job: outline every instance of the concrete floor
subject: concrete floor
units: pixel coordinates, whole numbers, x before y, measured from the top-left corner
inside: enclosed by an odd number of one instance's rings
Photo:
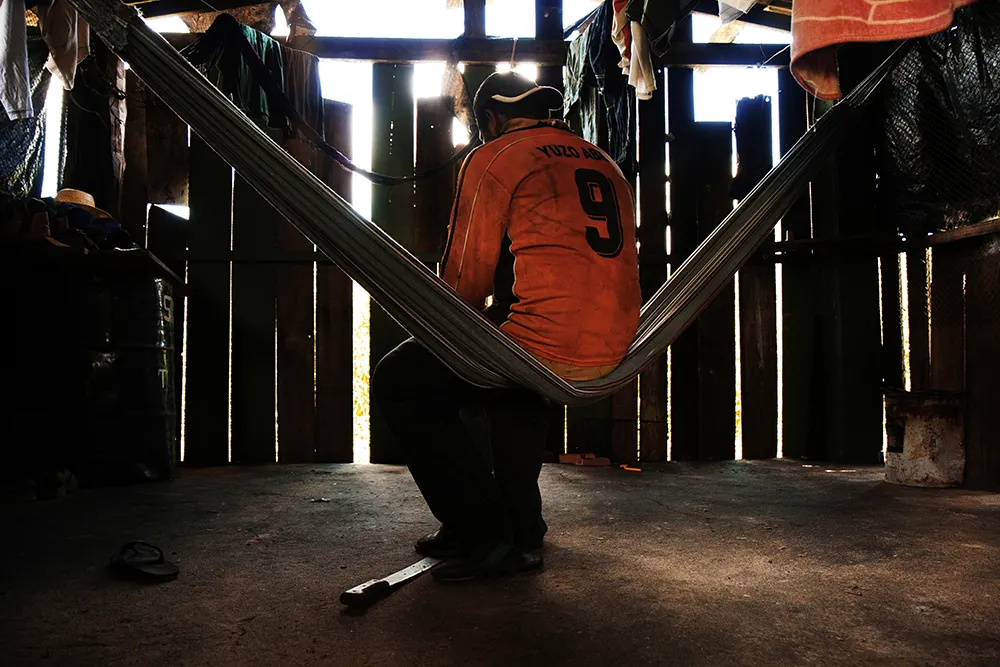
[[[782,461],[694,466],[673,464],[641,472],[548,465],[542,475],[550,531],[543,573],[499,581],[448,586],[424,577],[360,615],[344,614],[337,598],[343,589],[416,561],[410,544],[434,525],[405,469],[379,466],[293,466],[185,471],[167,484],[84,491],[53,501],[7,503],[1,506],[5,546],[0,552],[0,663],[7,665],[562,665],[1000,665],[1000,494],[904,488],[884,484],[879,469],[823,468]],[[182,570],[176,582],[151,586],[113,580],[104,565],[120,544],[137,537],[160,544]]]

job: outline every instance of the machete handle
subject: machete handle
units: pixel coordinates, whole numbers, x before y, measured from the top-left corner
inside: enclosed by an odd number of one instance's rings
[[[343,592],[340,597],[340,601],[345,605],[352,608],[359,608],[367,606],[384,597],[391,591],[391,587],[389,583],[383,579],[374,579],[354,587]]]

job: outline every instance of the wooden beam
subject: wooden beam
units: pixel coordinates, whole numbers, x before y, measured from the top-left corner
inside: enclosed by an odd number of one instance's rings
[[[316,426],[315,445],[317,462],[334,463],[353,463],[353,437],[354,415],[353,389],[353,281],[338,267],[322,263],[317,269],[316,352]],[[332,145],[339,146],[348,155],[347,148],[350,144],[352,107],[347,104],[326,100],[325,107],[326,140]],[[350,201],[352,175],[327,158],[323,180],[341,196]]]
[[[455,40],[437,39],[316,37],[305,43],[303,49],[322,58],[403,63],[433,60],[440,61],[454,59],[460,62],[489,64],[508,61],[515,45],[513,39],[460,38]],[[566,43],[561,40],[518,39],[516,45],[518,60],[534,62],[540,65],[551,65],[562,66],[565,62]]]

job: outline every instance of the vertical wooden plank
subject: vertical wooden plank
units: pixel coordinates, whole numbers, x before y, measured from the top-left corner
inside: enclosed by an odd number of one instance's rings
[[[641,288],[644,302],[651,298],[668,278],[666,187],[666,101],[664,71],[660,69],[655,72],[657,89],[649,100],[638,103],[638,137],[639,177],[638,198],[639,224],[638,233]],[[667,356],[665,352],[639,377],[639,417],[640,421],[639,442],[640,458],[645,461],[665,461],[667,457],[668,436],[667,413]]]
[[[316,352],[316,424],[315,445],[317,462],[348,463],[353,461],[353,282],[342,270],[322,259],[317,268]],[[351,142],[351,105],[326,100],[325,106],[326,140],[348,155]],[[351,175],[327,158],[324,181],[346,200],[351,198]]]
[[[122,188],[121,223],[135,242],[142,246],[146,246],[147,209],[148,195],[146,122],[146,88],[132,70],[126,73],[126,90],[128,95],[124,150],[125,164]]]
[[[452,171],[446,169],[430,177],[415,182],[414,203],[414,253],[424,262],[433,268],[441,260],[447,238],[449,218],[455,191],[455,178]],[[416,140],[416,172],[421,173],[445,164],[455,151],[451,133],[454,114],[454,99],[449,97],[417,99]]]
[[[966,332],[966,385],[967,407],[966,440],[966,486],[972,488],[994,488],[1000,485],[1000,442],[994,420],[1000,412],[1000,384],[996,380],[1000,372],[1000,348],[996,345],[1000,337],[1000,255],[986,249],[968,263],[966,291],[967,327]]]
[[[670,67],[667,71],[668,130],[672,138],[668,146],[670,170],[670,262],[673,267],[679,267],[696,247],[698,242],[697,218],[698,214],[696,193],[699,184],[694,172],[695,157],[700,149],[694,133],[693,69]],[[694,322],[671,346],[670,431],[671,459],[679,461],[697,460],[700,437],[698,411],[699,384],[698,369],[698,322]],[[691,20],[688,18],[678,24],[674,39],[678,42],[691,42]]]
[[[315,458],[314,347],[314,262],[281,262],[277,272],[277,369],[278,460],[282,463],[312,462]],[[278,246],[286,255],[309,257],[314,251],[314,245],[286,220],[278,221],[277,234]],[[284,149],[306,167],[312,168],[311,149],[305,141],[298,139],[286,139],[283,143]]]
[[[900,266],[900,257],[896,252],[880,257],[880,277],[882,288],[882,378],[885,386],[901,390],[904,388],[903,344],[901,319]]]
[[[414,173],[414,105],[412,87],[413,65],[375,63],[373,67],[373,171],[396,175]],[[374,186],[372,196],[372,220],[406,248],[413,248],[413,184],[407,183],[395,186]],[[371,303],[371,373],[383,357],[407,337],[405,332],[376,302]],[[371,463],[402,463],[402,454],[377,409],[373,409],[371,416]]]
[[[189,266],[185,447],[184,462],[190,465],[220,465],[229,462],[229,365],[230,267],[229,261],[233,184],[233,170],[197,136],[191,137],[190,232],[189,248],[193,258]]]
[[[787,261],[782,264],[782,310],[781,314],[782,340],[782,440],[783,456],[787,458],[801,458],[806,456],[810,441],[809,437],[811,392],[813,374],[815,317],[813,312],[814,268],[808,257],[798,261]],[[787,69],[778,69],[779,144],[781,155],[786,154],[805,132],[807,125],[807,95]],[[781,221],[781,235],[783,240],[805,240],[811,238],[810,192],[806,190]]]
[[[909,354],[911,391],[919,391],[927,388],[930,377],[930,350],[928,308],[929,268],[927,263],[925,249],[919,248],[906,253],[908,318],[909,328]]]
[[[826,392],[821,402],[822,417],[812,428],[817,440],[825,444],[824,458],[844,463],[877,463],[882,460],[883,416],[880,365],[862,360],[878,359],[880,354],[880,320],[877,263],[875,257],[856,253],[842,253],[822,265],[820,287],[814,294],[821,319],[817,326],[817,363],[824,366],[813,380],[818,392]],[[870,233],[886,222],[876,216],[876,170],[874,152],[877,128],[874,113],[867,113],[837,150],[833,165],[824,172],[830,180],[820,188],[814,183],[814,230],[817,238],[849,240]],[[842,82],[849,90],[869,69],[870,63],[855,56],[841,59]]]
[[[969,258],[954,245],[934,247],[932,259],[933,272],[931,290],[931,329],[930,390],[963,391],[965,382],[965,322],[964,265]]]
[[[611,438],[612,448],[612,460],[617,463],[631,463],[637,460],[639,453],[639,434],[637,430],[638,414],[638,393],[639,389],[637,381],[633,381],[617,392],[611,398],[612,424]]]
[[[535,30],[535,39],[563,40],[563,13],[562,0],[535,0],[536,25]],[[563,91],[563,68],[559,66],[543,66],[538,68],[538,84],[554,87]]]
[[[149,211],[147,248],[181,279],[186,275],[186,257],[188,244],[189,221],[184,219],[157,206],[153,206]],[[185,312],[186,290],[175,286],[173,297],[174,301],[173,315],[174,339],[174,367],[177,380],[174,382],[176,413],[175,433],[181,434],[181,407],[183,398],[183,384],[180,379],[184,365],[184,352],[183,337],[185,329]]]
[[[699,402],[700,437],[698,457],[702,460],[727,460],[735,458],[735,296],[733,284],[729,282],[700,316],[698,326]],[[695,170],[698,181],[698,231],[700,240],[706,238],[732,209],[731,183],[732,179],[732,129],[730,123],[697,123],[696,128],[696,141],[699,148]]]
[[[274,264],[262,262],[274,253],[277,243],[278,213],[238,174],[235,178],[233,200],[233,254],[235,258],[232,269],[232,432],[231,459],[233,463],[250,464],[275,463],[275,279]]]
[[[148,192],[149,202],[166,204],[187,205],[189,197],[190,150],[188,144],[188,126],[182,121],[157,97],[150,91],[147,96],[146,125],[147,155],[155,156],[147,163]]]
[[[774,265],[769,262],[751,263],[739,273],[741,369],[742,455],[744,459],[763,459],[777,457],[777,366],[776,287]],[[744,193],[762,178],[772,166],[771,100],[762,97],[741,100],[737,106],[736,135],[740,179]]]

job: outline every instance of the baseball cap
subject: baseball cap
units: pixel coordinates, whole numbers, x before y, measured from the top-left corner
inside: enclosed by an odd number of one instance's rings
[[[482,109],[491,101],[503,104],[513,104],[521,101],[531,96],[539,96],[539,101],[545,104],[549,110],[561,109],[563,104],[562,94],[556,89],[548,86],[540,86],[530,79],[512,72],[495,73],[486,78],[477,91],[474,102],[474,112],[477,119],[481,118]]]

